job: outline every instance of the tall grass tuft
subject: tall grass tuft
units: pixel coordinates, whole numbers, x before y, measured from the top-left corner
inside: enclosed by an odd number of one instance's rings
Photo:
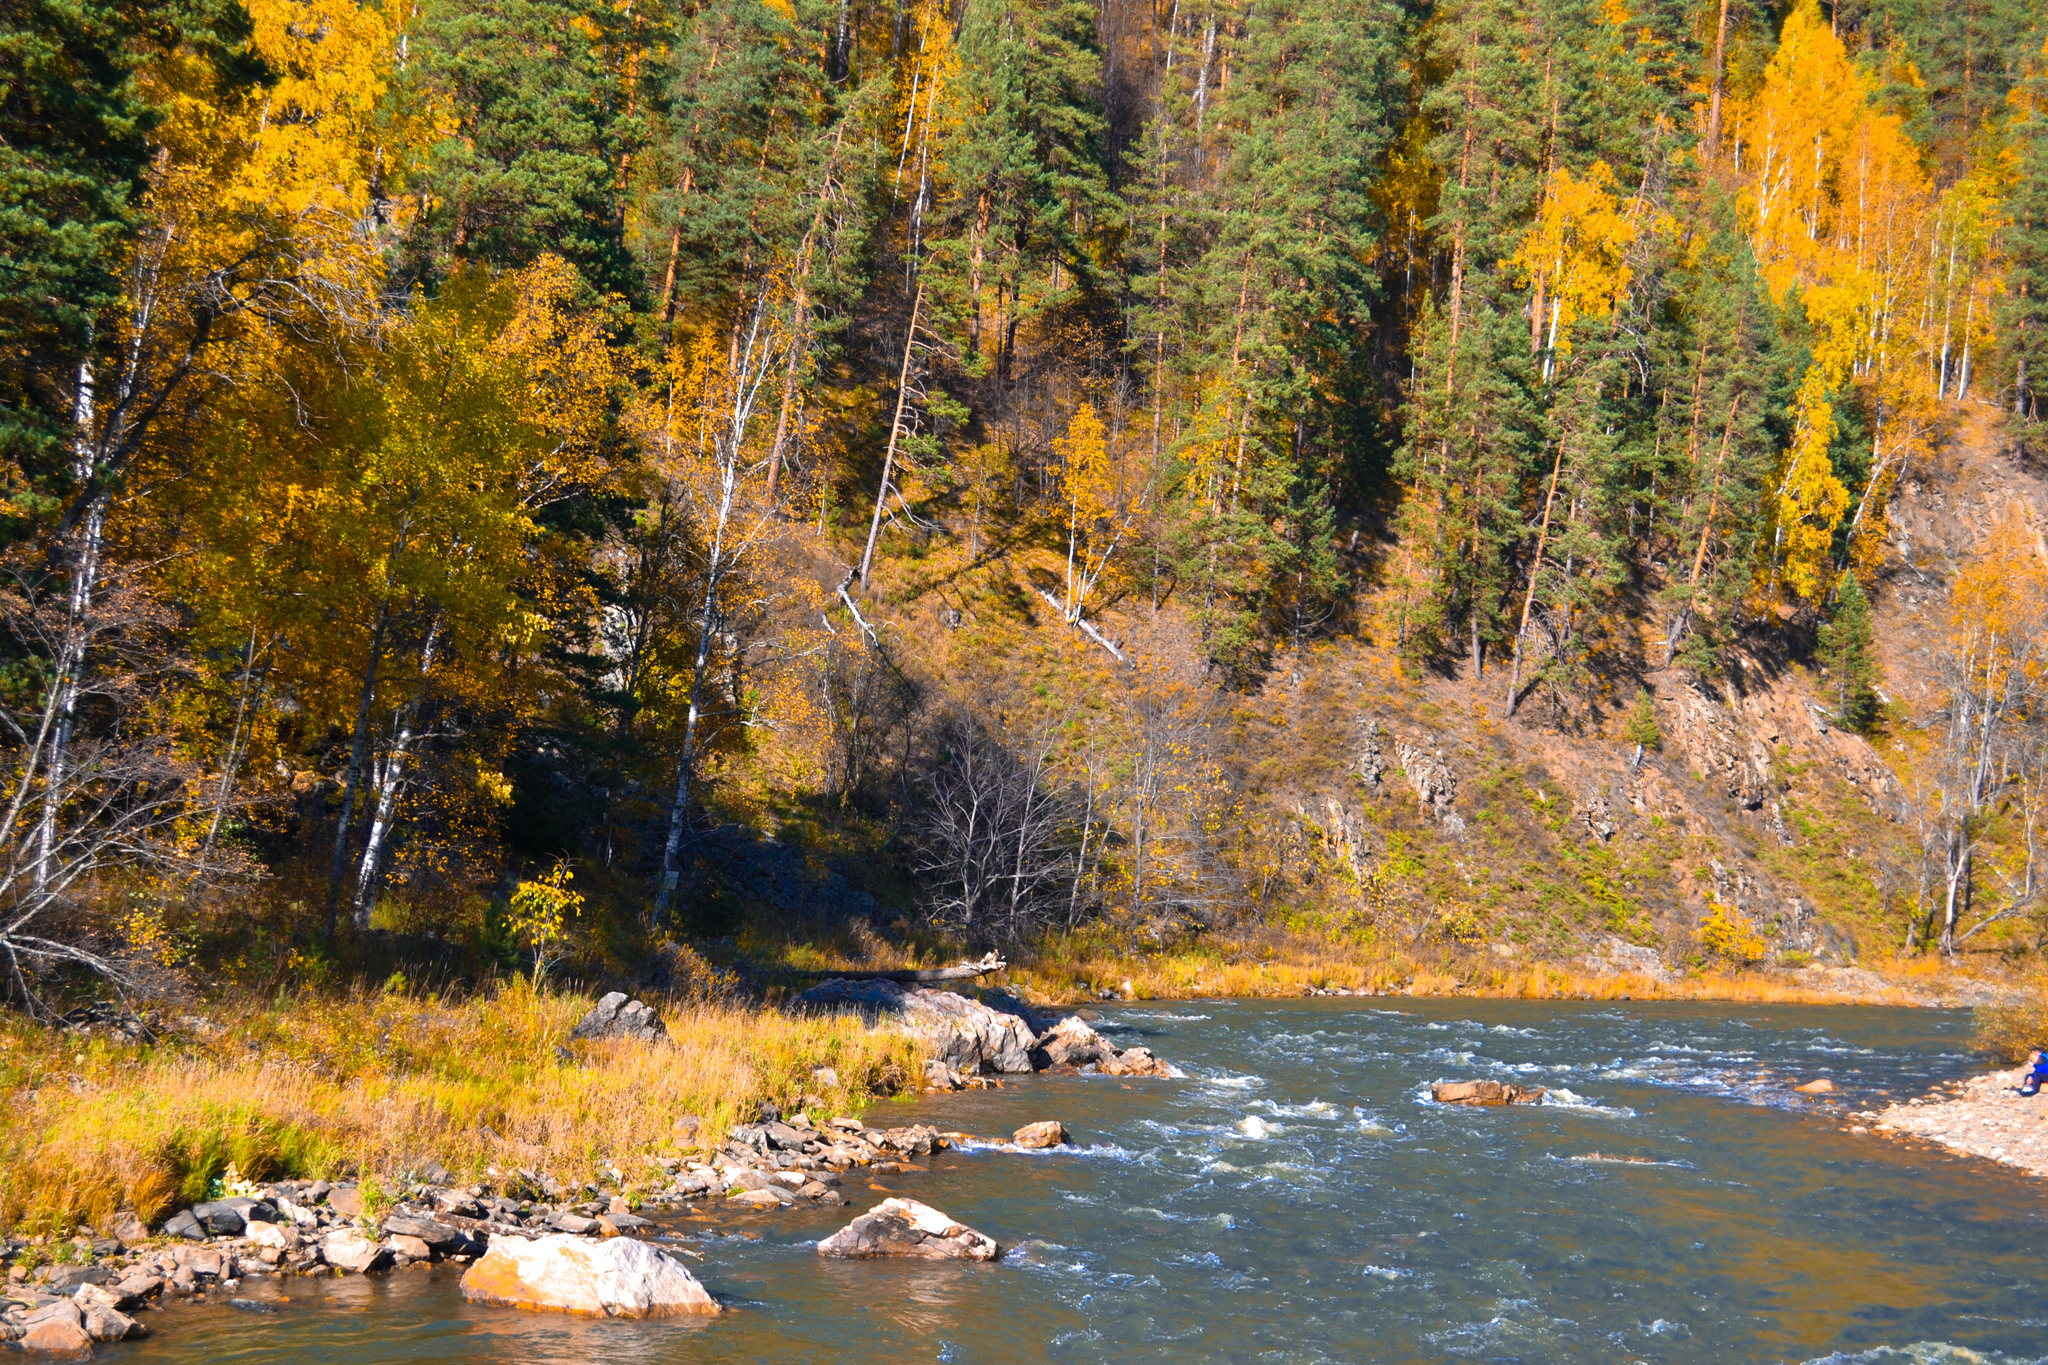
[[[801,1017],[729,1004],[682,1002],[664,1010],[670,1045],[571,1041],[567,1034],[593,1001],[584,995],[540,992],[518,979],[476,996],[451,1000],[362,991],[340,998],[308,995],[216,1014],[203,1028],[154,1047],[75,1038],[11,1017],[0,1031],[0,1230],[57,1231],[102,1224],[124,1207],[148,1219],[204,1196],[231,1162],[248,1178],[400,1173],[433,1159],[466,1181],[526,1167],[572,1184],[614,1164],[632,1185],[650,1183],[657,1170],[644,1157],[712,1147],[765,1100],[797,1108],[807,1094],[839,1113],[905,1087],[920,1059],[908,1034],[846,1018]],[[832,1067],[841,1084],[828,1090],[812,1078],[815,1068]]]

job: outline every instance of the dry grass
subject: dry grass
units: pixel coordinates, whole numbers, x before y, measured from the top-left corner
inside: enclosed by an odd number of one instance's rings
[[[1884,964],[1879,990],[1822,987],[1781,972],[1750,970],[1691,972],[1672,982],[1634,974],[1605,974],[1558,962],[1504,963],[1472,953],[1440,953],[1429,957],[1345,946],[1324,940],[1268,935],[1253,943],[1218,942],[1205,947],[1139,955],[1120,954],[1085,939],[1048,942],[1009,969],[1010,981],[1040,1000],[1069,1000],[1107,993],[1168,1000],[1198,996],[1283,997],[1329,988],[1530,999],[1674,999],[1774,1003],[1916,1003],[1917,991],[1932,984],[1931,973],[1914,965]]]
[[[2006,1004],[1982,1007],[1975,1012],[1973,1043],[1979,1050],[2009,1062],[2023,1061],[2033,1049],[2048,1047],[2048,979],[2037,977],[2027,983],[2024,995]]]
[[[0,1228],[98,1224],[125,1204],[147,1217],[201,1196],[231,1161],[251,1178],[391,1174],[433,1158],[463,1178],[526,1167],[574,1182],[614,1163],[632,1184],[653,1174],[641,1157],[719,1143],[729,1125],[767,1099],[793,1108],[808,1091],[837,1113],[903,1087],[919,1061],[908,1035],[839,1018],[803,1018],[727,1005],[681,1004],[663,1011],[673,1046],[568,1042],[568,1031],[592,1003],[586,996],[537,992],[518,980],[486,994],[454,1001],[362,993],[343,999],[310,998],[216,1015],[207,1036],[147,1047],[56,1034],[14,1018],[0,1032]],[[811,1079],[816,1066],[834,1067],[842,1086],[828,1092]],[[702,1120],[696,1139],[685,1142],[676,1125],[686,1115]]]

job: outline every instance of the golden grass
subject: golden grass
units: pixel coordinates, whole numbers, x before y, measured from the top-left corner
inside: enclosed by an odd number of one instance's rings
[[[1363,948],[1349,949],[1326,940],[1269,935],[1245,943],[1224,942],[1151,954],[1120,954],[1083,939],[1048,941],[1012,963],[1008,975],[1012,984],[1038,1000],[1069,1000],[1107,992],[1139,998],[1296,996],[1327,988],[1528,999],[1674,999],[1766,1003],[1915,1003],[1919,992],[1934,984],[1933,974],[1917,965],[1881,964],[1879,990],[1820,986],[1783,972],[1721,969],[1689,973],[1671,982],[1633,974],[1613,975],[1553,962],[1505,963],[1473,953],[1421,956]]]
[[[569,1030],[593,1002],[585,995],[537,993],[519,980],[483,994],[455,1001],[360,993],[342,999],[313,997],[216,1014],[210,1036],[147,1047],[60,1035],[14,1017],[0,1033],[0,1230],[99,1224],[125,1205],[147,1218],[199,1197],[232,1160],[250,1178],[394,1174],[431,1158],[465,1179],[524,1167],[576,1182],[613,1163],[631,1185],[650,1182],[656,1170],[641,1157],[717,1145],[730,1125],[768,1099],[791,1109],[809,1092],[834,1112],[856,1111],[873,1096],[902,1089],[918,1067],[917,1045],[900,1030],[867,1028],[854,1018],[796,1018],[771,1010],[686,1002],[663,1011],[673,1047],[567,1041]],[[834,1068],[842,1085],[829,1091],[811,1078],[820,1065]],[[694,1140],[677,1131],[685,1115],[702,1121]]]

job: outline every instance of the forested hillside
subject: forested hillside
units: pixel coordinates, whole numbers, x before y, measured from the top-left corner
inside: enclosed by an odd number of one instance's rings
[[[664,937],[739,956],[919,958],[967,945],[1079,959],[1313,942],[1361,960],[1554,958],[1642,950],[1692,964],[2033,948],[2039,931],[2048,597],[2039,470],[2048,350],[2048,16],[2035,0],[1687,0],[385,0],[0,0],[0,443],[5,466],[0,943],[17,999],[57,998],[81,974],[278,984],[399,958],[601,974],[634,970]]]

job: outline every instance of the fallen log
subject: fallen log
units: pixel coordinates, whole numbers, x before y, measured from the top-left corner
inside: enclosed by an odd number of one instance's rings
[[[1005,969],[1007,962],[992,952],[978,963],[963,963],[954,967],[927,969],[871,970],[835,969],[803,969],[779,967],[749,969],[762,973],[811,978],[832,978],[852,980],[884,980],[902,983],[924,983],[968,980]]]

